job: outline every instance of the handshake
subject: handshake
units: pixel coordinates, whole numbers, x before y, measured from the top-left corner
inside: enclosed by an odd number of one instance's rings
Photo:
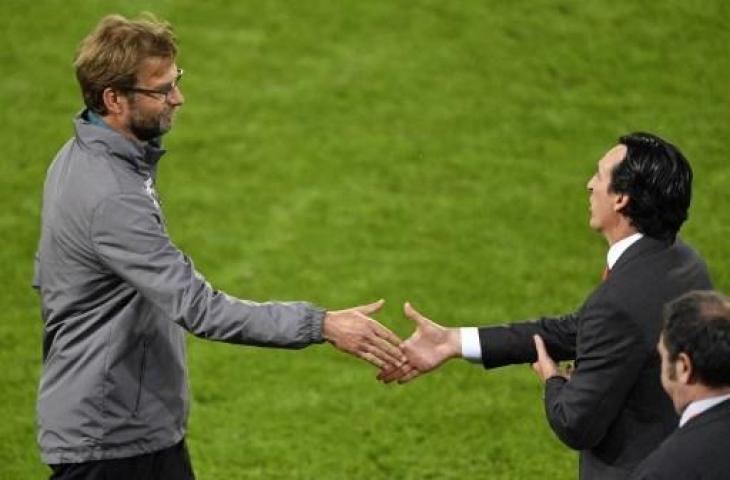
[[[324,338],[339,349],[368,361],[380,369],[377,379],[385,383],[397,382],[405,383],[422,374],[432,370],[451,358],[461,356],[461,341],[459,328],[446,328],[430,320],[419,313],[407,302],[404,307],[405,315],[415,322],[416,330],[407,340],[403,341],[391,331],[370,317],[384,306],[384,299],[377,302],[345,310],[327,312],[323,327]]]
[[[462,356],[461,334],[459,328],[450,328],[444,327],[423,316],[408,303],[404,304],[404,314],[415,323],[416,330],[407,340],[403,341],[391,331],[369,316],[379,311],[385,302],[381,299],[377,302],[345,310],[327,312],[324,320],[323,337],[339,349],[368,361],[380,369],[376,379],[384,383],[398,382],[405,383],[438,367],[449,359]],[[560,368],[549,355],[542,338],[538,335],[533,336],[537,359],[532,365],[532,369],[543,383],[549,378],[559,376],[569,380],[572,373],[570,366],[566,369]]]

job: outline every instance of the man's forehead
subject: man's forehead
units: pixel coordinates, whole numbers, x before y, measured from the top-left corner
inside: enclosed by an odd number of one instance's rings
[[[603,157],[599,162],[599,166],[601,166],[607,169],[611,169],[625,158],[627,150],[626,146],[622,144],[618,144],[610,149]]]
[[[147,57],[142,63],[138,75],[138,80],[167,80],[174,79],[177,70],[174,59],[162,57]]]

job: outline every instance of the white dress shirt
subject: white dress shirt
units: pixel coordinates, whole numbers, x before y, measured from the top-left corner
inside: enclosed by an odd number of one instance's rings
[[[723,395],[710,397],[695,401],[689,404],[685,409],[680,419],[679,426],[680,428],[686,424],[690,419],[702,413],[718,404],[730,399],[730,394]]]
[[[477,327],[460,328],[461,346],[462,357],[470,362],[479,363],[482,361],[482,350]],[[630,246],[643,237],[642,233],[636,233],[622,239],[610,246],[606,259],[608,268],[611,270],[620,257]]]
[[[643,237],[643,233],[635,233],[618,241],[612,245],[610,247],[607,253],[607,265],[609,269],[612,269],[618,260],[625,251],[632,245],[637,241]]]

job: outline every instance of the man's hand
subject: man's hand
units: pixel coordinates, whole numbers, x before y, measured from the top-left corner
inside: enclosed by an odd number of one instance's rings
[[[397,369],[382,369],[377,378],[385,383],[389,383],[396,380],[400,383],[405,383],[422,374],[431,371],[450,359],[461,355],[461,340],[459,330],[454,328],[445,328],[428,319],[415,310],[410,304],[406,303],[403,309],[406,315],[416,323],[416,329],[410,338],[401,344],[400,348],[405,353],[408,363]]]
[[[534,335],[533,337],[535,344],[538,358],[536,362],[532,364],[532,368],[538,376],[543,384],[550,378],[554,376],[561,376],[565,378],[570,378],[570,372],[561,372],[556,363],[548,354],[542,338],[538,335]]]
[[[397,347],[402,342],[398,336],[368,316],[377,312],[385,302],[381,299],[377,302],[344,310],[327,312],[323,324],[323,335],[325,339],[341,350],[363,359],[382,369],[398,369],[405,361],[405,357]]]

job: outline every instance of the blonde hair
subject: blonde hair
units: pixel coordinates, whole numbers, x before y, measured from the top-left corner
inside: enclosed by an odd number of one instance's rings
[[[103,18],[94,30],[80,44],[74,62],[76,75],[80,85],[85,105],[93,111],[102,115],[107,113],[103,98],[103,91],[108,87],[120,89],[130,88],[135,85],[139,71],[145,59],[152,57],[159,57],[174,60],[177,53],[176,39],[170,25],[166,22],[157,19],[153,14],[145,13],[135,20],[130,20],[120,15],[109,15]]]

